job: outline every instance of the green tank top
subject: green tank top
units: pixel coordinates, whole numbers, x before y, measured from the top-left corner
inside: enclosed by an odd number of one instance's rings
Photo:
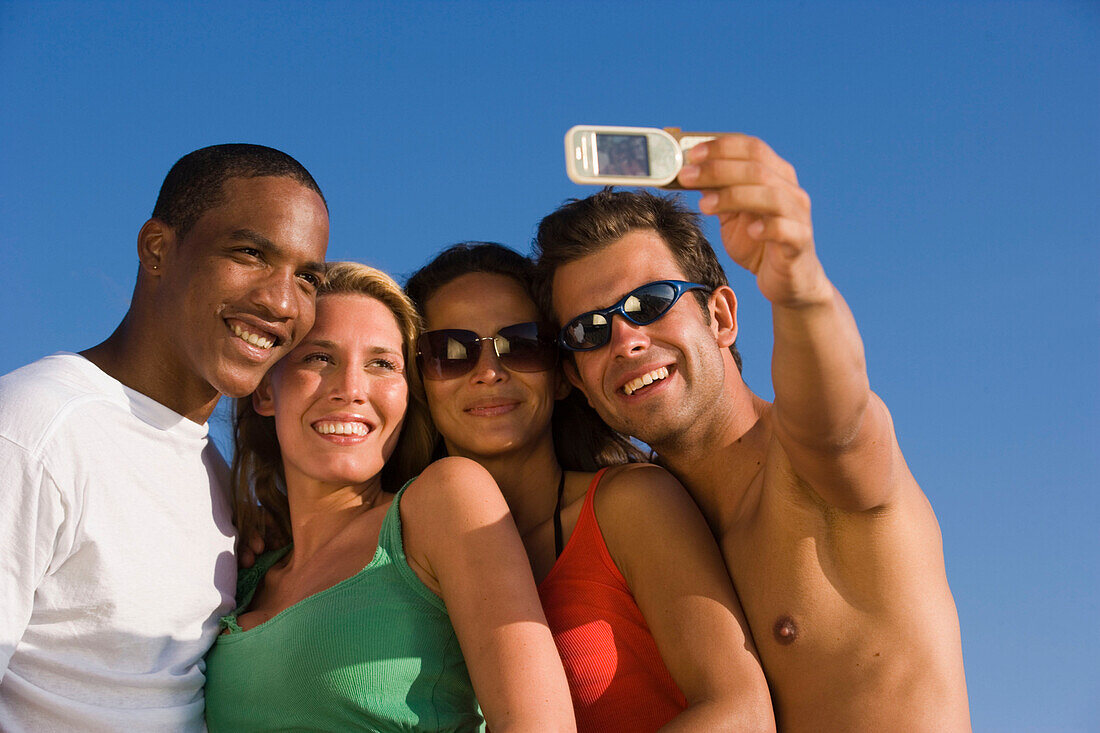
[[[219,635],[206,660],[206,721],[210,731],[435,731],[483,731],[483,723],[457,639],[443,602],[423,584],[408,565],[402,543],[399,501],[408,484],[396,494],[383,522],[376,552],[370,564],[357,574],[307,598],[252,629],[243,632],[235,621],[247,608],[264,574],[289,548],[265,554],[238,578],[238,608],[221,622],[230,633]]]

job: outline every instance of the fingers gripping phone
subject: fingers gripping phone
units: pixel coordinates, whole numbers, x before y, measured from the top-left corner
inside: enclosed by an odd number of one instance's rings
[[[566,168],[569,178],[577,184],[649,186],[677,188],[676,178],[684,163],[685,153],[697,144],[714,139],[718,135],[711,133],[682,132],[679,128],[656,128],[579,125],[571,128],[565,135]]]

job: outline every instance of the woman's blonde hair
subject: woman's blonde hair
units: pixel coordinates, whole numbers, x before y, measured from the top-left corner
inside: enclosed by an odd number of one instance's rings
[[[393,493],[429,464],[434,442],[434,434],[421,380],[416,363],[416,342],[422,327],[422,321],[414,305],[395,281],[383,272],[367,265],[350,262],[338,262],[327,265],[324,283],[318,288],[317,298],[335,294],[359,294],[378,300],[393,314],[401,331],[409,400],[403,426],[396,448],[382,470],[382,488]],[[260,416],[254,409],[250,396],[236,400],[234,432],[235,448],[231,473],[231,486],[235,521],[241,538],[247,540],[255,534],[265,535],[265,514],[289,539],[290,521],[283,465],[273,417]]]

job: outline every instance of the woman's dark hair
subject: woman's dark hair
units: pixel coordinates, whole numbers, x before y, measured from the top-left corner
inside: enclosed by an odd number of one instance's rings
[[[595,471],[602,467],[647,460],[646,455],[627,438],[607,426],[578,390],[572,390],[566,397],[556,403],[552,420],[552,434],[556,456],[563,469],[579,471]],[[438,289],[461,276],[472,273],[484,273],[505,276],[518,282],[537,304],[534,297],[534,263],[528,258],[501,244],[475,241],[456,244],[445,249],[411,276],[406,283],[405,291],[423,315],[426,304]],[[441,436],[436,445],[437,456],[445,454]],[[541,320],[552,323],[545,313],[540,313]]]

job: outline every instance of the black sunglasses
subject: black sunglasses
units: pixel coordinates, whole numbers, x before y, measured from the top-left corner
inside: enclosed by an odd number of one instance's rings
[[[425,332],[417,340],[417,363],[424,378],[435,380],[451,379],[465,375],[475,367],[481,355],[482,342],[491,341],[498,359],[509,370],[521,372],[535,372],[548,370],[556,366],[558,353],[549,328],[534,322],[525,322],[503,327],[495,336],[479,337],[474,331],[455,329],[444,329]]]
[[[685,292],[693,290],[711,290],[706,285],[676,280],[662,280],[645,284],[626,294],[619,302],[608,308],[590,311],[573,318],[561,329],[558,339],[559,346],[572,351],[586,351],[596,349],[608,343],[611,336],[611,317],[617,313],[635,325],[647,325],[663,317]]]

